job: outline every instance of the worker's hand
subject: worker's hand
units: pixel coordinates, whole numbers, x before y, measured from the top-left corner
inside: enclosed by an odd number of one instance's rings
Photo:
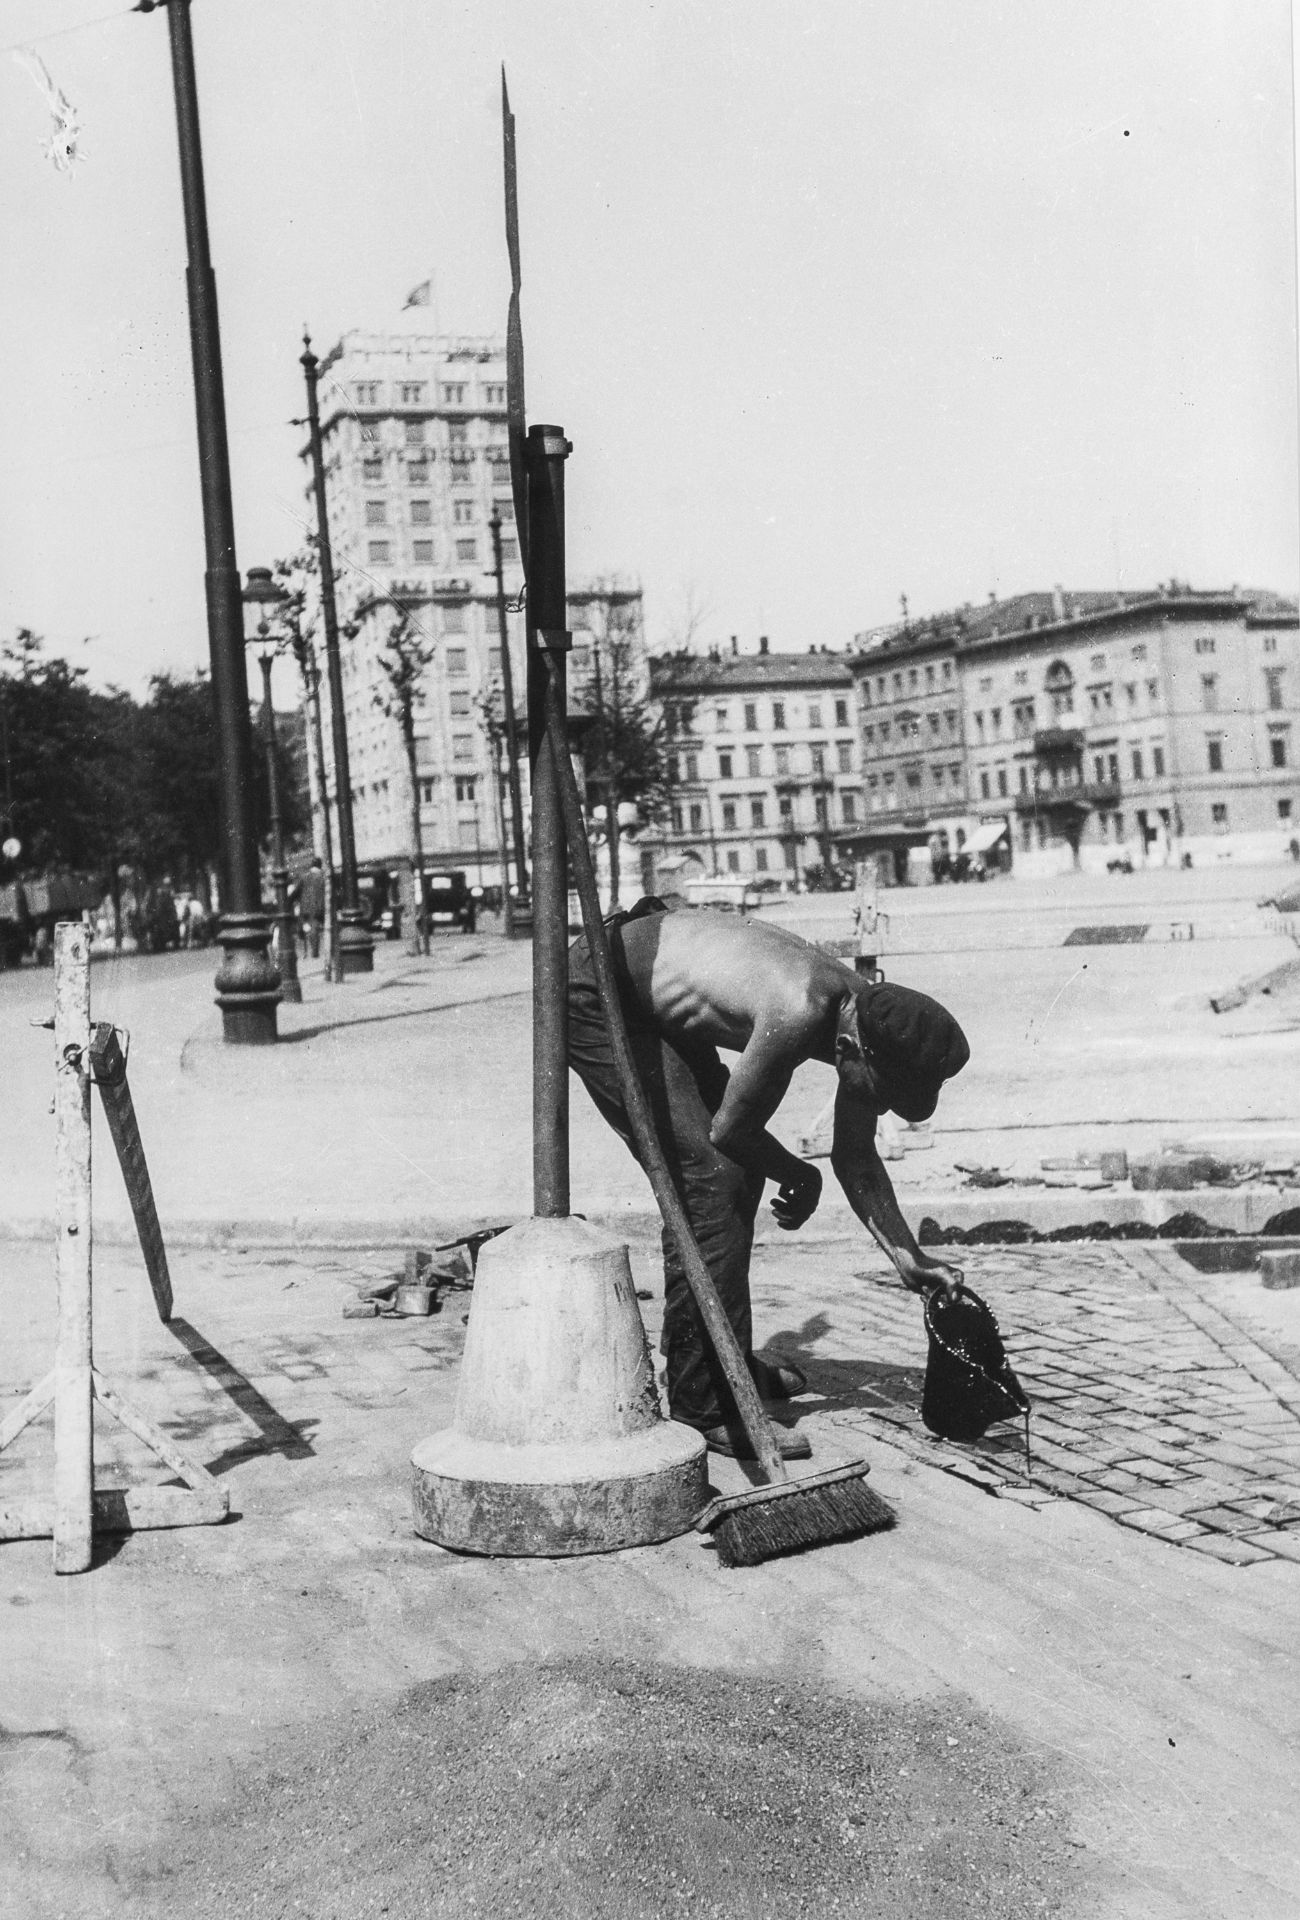
[[[772,1203],[772,1211],[779,1226],[787,1230],[793,1230],[803,1225],[817,1208],[822,1192],[822,1176],[816,1167],[808,1163],[802,1163],[797,1176],[781,1185],[777,1196]]]
[[[899,1265],[900,1276],[905,1287],[914,1292],[929,1296],[941,1290],[950,1301],[959,1295],[964,1285],[964,1274],[962,1270],[948,1263],[936,1260],[922,1253],[915,1256],[904,1256]]]

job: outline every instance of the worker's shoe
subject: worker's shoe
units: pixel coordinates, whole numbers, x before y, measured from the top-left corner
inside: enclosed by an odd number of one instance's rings
[[[757,1457],[748,1436],[742,1427],[729,1428],[723,1424],[703,1431],[708,1449],[733,1458],[752,1461]],[[780,1457],[785,1461],[811,1458],[812,1449],[807,1437],[795,1430],[774,1426],[773,1431]]]
[[[768,1361],[754,1355],[750,1361],[751,1371],[761,1398],[774,1402],[787,1401],[806,1391],[808,1379],[801,1369],[787,1361]]]

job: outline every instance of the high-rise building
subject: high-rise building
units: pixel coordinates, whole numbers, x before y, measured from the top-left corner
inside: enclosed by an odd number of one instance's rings
[[[503,814],[495,766],[505,767],[488,716],[501,717],[501,644],[491,520],[499,516],[514,700],[520,716],[527,705],[523,579],[509,468],[505,350],[502,338],[349,332],[320,363],[319,392],[332,543],[338,582],[342,670],[359,864],[392,868],[410,853],[411,798],[407,759],[398,723],[385,709],[390,694],[380,659],[400,609],[407,609],[417,640],[429,656],[414,713],[422,844],[426,867],[465,868],[472,882],[498,884]],[[640,640],[640,587],[600,580],[570,591],[570,680],[574,702],[581,707],[596,634],[614,603]]]

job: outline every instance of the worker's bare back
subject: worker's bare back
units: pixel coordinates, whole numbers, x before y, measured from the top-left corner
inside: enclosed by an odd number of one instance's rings
[[[639,1005],[666,1036],[706,1040],[728,1049],[745,1050],[756,1032],[764,1038],[782,1037],[789,1065],[808,1058],[833,1059],[834,1013],[859,983],[852,972],[800,937],[773,926],[716,910],[688,909],[629,921],[622,929],[624,952]]]

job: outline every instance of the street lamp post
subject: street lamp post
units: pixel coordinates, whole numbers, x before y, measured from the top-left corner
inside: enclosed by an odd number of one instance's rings
[[[373,943],[359,896],[348,747],[342,680],[335,590],[317,389],[320,364],[305,333],[302,360],[306,383],[310,444],[317,523],[322,619],[325,640],[334,758],[336,808],[339,833],[342,901],[338,913],[339,930],[337,960],[338,978],[373,971]]]
[[[215,979],[225,1041],[240,1044],[274,1043],[281,980],[269,953],[271,926],[261,909],[259,863],[252,813],[252,748],[239,576],[236,561],[215,275],[210,258],[189,0],[167,0],[188,265],[187,282],[203,514],[208,638],[219,752],[220,869],[222,962]],[[139,11],[150,12],[157,0],[139,0]]]
[[[272,878],[275,894],[276,958],[281,980],[281,997],[286,1003],[301,1004],[302,994],[298,973],[296,936],[288,894],[288,871],[284,848],[271,676],[276,650],[266,611],[284,599],[284,591],[275,584],[268,568],[250,568],[243,597],[249,627],[256,620],[256,628],[245,636],[257,646],[263,685],[263,726],[268,785],[272,852]]]

